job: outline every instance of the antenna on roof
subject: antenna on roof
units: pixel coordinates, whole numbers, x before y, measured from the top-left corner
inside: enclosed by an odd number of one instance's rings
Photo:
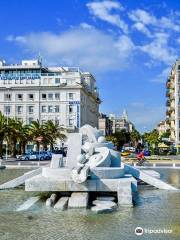
[[[38,61],[39,65],[42,65],[42,57],[40,51],[38,54]]]

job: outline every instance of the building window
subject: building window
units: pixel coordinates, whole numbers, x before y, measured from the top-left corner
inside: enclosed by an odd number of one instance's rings
[[[22,114],[23,110],[23,106],[17,106],[17,112],[18,114]]]
[[[10,114],[11,110],[11,106],[5,106],[4,109],[5,114],[8,115]]]
[[[55,124],[59,126],[59,120],[57,119],[55,119]]]
[[[58,113],[59,111],[59,106],[57,104],[55,107],[55,112]]]
[[[29,100],[33,101],[34,99],[34,94],[28,94],[28,96]]]
[[[73,113],[73,105],[69,105],[69,113]]]
[[[43,114],[44,113],[46,112],[46,106],[42,106],[41,110]]]
[[[53,106],[48,106],[48,112],[51,113],[53,112]]]
[[[55,78],[55,84],[60,84],[60,78]]]
[[[41,120],[41,123],[44,124],[46,123],[46,120]]]
[[[69,93],[68,95],[70,100],[73,100],[74,98],[74,93]]]
[[[46,100],[47,95],[46,94],[42,94],[42,100]]]
[[[23,94],[17,94],[17,99],[18,101],[22,101],[23,99]]]
[[[53,94],[51,93],[48,94],[48,99],[51,100],[53,100]]]
[[[74,120],[73,119],[69,119],[69,125],[71,128],[74,124]]]
[[[60,94],[59,93],[55,93],[55,100],[60,100]]]
[[[48,84],[52,84],[52,78],[49,78],[48,80]]]
[[[31,124],[33,120],[33,118],[29,118],[28,120],[29,124]]]
[[[22,122],[24,120],[21,118],[17,118],[18,121]]]
[[[32,106],[28,106],[28,111],[31,115],[34,111],[34,107]]]
[[[48,83],[48,79],[46,78],[43,79],[43,84],[47,84]]]
[[[11,101],[11,94],[4,94],[4,100],[7,101]]]

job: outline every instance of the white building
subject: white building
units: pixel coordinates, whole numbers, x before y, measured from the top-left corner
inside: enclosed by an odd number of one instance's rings
[[[96,86],[96,81],[90,72],[81,72],[78,68],[58,67],[44,67],[39,60],[27,60],[29,61],[24,61],[20,64],[7,65],[4,61],[0,61],[0,110],[4,115],[8,115],[10,117],[15,117],[25,123],[30,123],[34,120],[38,119],[42,122],[49,120],[52,120],[61,126],[63,126],[72,130],[80,127],[85,124],[89,124],[94,127],[98,127],[99,106],[100,102]]]
[[[132,132],[133,128],[133,124],[129,121],[128,117],[127,112],[128,111],[124,110],[122,116],[120,118],[116,118],[115,114],[109,114],[109,118],[112,122],[112,127],[113,133],[118,132],[122,130],[126,130],[126,132]]]
[[[166,95],[167,99],[166,104],[166,121],[170,130],[170,140],[174,143],[176,147],[180,149],[180,60],[176,60],[176,61],[172,67],[171,71],[168,77],[166,84]]]

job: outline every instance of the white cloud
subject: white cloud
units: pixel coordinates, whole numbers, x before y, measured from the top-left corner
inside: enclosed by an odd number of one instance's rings
[[[165,28],[173,30],[176,32],[180,32],[180,26],[172,21],[171,19],[166,17],[162,17],[159,21],[159,26],[162,26],[162,28]]]
[[[96,2],[98,1],[87,3],[87,6],[90,11],[91,14],[100,19],[116,26],[122,29],[124,33],[127,33],[128,31],[128,25],[122,20],[118,14],[115,14],[110,11],[115,10],[123,10],[123,8],[121,4],[119,2],[106,0],[107,1]]]
[[[48,62],[54,64],[54,63],[64,65],[75,66],[79,66],[84,69],[93,71],[102,71],[117,70],[124,69],[128,64],[131,59],[132,54],[134,50],[134,46],[132,41],[127,36],[123,35],[119,36],[119,38],[116,38],[111,35],[106,34],[94,28],[88,28],[83,26],[83,28],[81,27],[71,29],[68,31],[58,34],[47,32],[32,33],[24,36],[10,36],[6,39],[11,42],[13,41],[19,44],[24,48],[35,54],[39,52],[43,53],[43,55]]]
[[[175,61],[177,57],[177,53],[174,48],[170,47],[168,43],[169,35],[165,33],[157,33],[154,35],[155,39],[149,43],[138,47],[141,51],[149,55],[149,57],[161,63],[167,64],[167,65],[171,64]]]
[[[176,23],[176,19],[174,19],[170,16],[166,17],[167,16],[163,16],[160,18],[158,18],[152,14],[150,14],[146,11],[141,9],[139,9],[131,11],[128,15],[131,20],[135,22],[140,23],[147,26],[151,26],[155,27],[159,29],[167,29],[172,30],[176,32],[180,32],[180,27],[178,23]],[[147,33],[145,32],[144,32],[145,34]]]
[[[145,105],[145,103],[143,102],[132,102],[131,105],[133,107],[144,107]]]
[[[91,29],[95,27],[85,22],[84,22],[80,24],[80,27],[86,29]]]
[[[140,22],[144,24],[144,25],[155,24],[156,24],[157,20],[156,17],[155,17],[144,10],[140,9],[135,10],[131,11],[128,15],[130,19],[136,22]]]
[[[10,42],[14,41],[17,42],[22,43],[26,43],[26,38],[23,36],[16,36],[10,35],[6,37],[6,40]]]
[[[151,80],[151,82],[160,83],[165,83],[170,72],[171,68],[172,67],[168,67],[164,69],[163,69],[160,74],[158,74],[155,78]]]
[[[132,27],[139,31],[143,33],[149,37],[153,37],[152,36],[150,32],[146,26],[142,23],[140,22],[136,22],[135,25],[134,23]]]

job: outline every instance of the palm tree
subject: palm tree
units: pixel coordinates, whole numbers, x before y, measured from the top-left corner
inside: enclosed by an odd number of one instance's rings
[[[44,124],[41,124],[39,120],[36,121],[32,121],[32,122],[29,127],[29,132],[30,136],[32,139],[37,145],[37,149],[39,152],[40,145],[39,141],[37,139],[38,137],[42,137],[43,141],[45,140],[45,134],[46,136]]]
[[[23,125],[21,122],[21,127],[20,129],[18,143],[19,141],[19,153],[20,155],[25,153],[25,149],[26,145],[28,142],[33,140],[31,135],[30,132],[30,126],[28,125]]]
[[[7,138],[7,142],[8,140],[10,144],[9,144],[12,148],[12,156],[15,157],[16,157],[17,151],[17,144],[19,141],[22,129],[23,123],[15,118],[9,118],[8,126],[7,131],[8,135]]]
[[[65,134],[61,133],[64,131],[64,128],[58,126],[58,124],[54,124],[52,120],[48,120],[45,124],[44,126],[45,130],[45,140],[47,144],[50,144],[50,148],[51,152],[53,150],[53,146],[57,139],[63,140],[67,139],[66,138]]]
[[[133,127],[132,132],[130,134],[130,138],[131,142],[135,148],[137,146],[138,142],[141,138],[141,134]]]
[[[6,119],[2,113],[0,111],[0,158],[3,158],[3,142],[5,138],[5,134],[7,129]]]

